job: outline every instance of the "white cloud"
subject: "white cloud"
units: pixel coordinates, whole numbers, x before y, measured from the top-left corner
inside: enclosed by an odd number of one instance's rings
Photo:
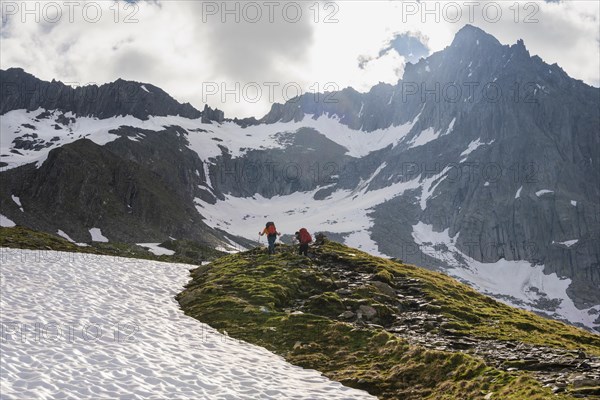
[[[337,8],[319,2],[318,23],[314,22],[316,8],[310,3],[303,3],[301,20],[294,23],[284,21],[282,9],[288,3],[280,3],[274,14],[274,23],[269,22],[267,9],[262,7],[263,14],[258,23],[235,22],[232,15],[225,15],[228,21],[222,24],[220,16],[202,13],[210,3],[220,6],[221,2],[171,1],[138,2],[137,23],[124,23],[123,19],[134,9],[124,10],[124,3],[120,2],[119,24],[114,22],[113,2],[82,1],[74,13],[74,23],[69,23],[67,9],[63,6],[63,16],[57,23],[35,22],[34,15],[28,15],[23,23],[21,10],[4,21],[1,29],[2,43],[0,63],[1,68],[20,67],[43,79],[83,83],[104,83],[120,78],[152,83],[162,88],[182,102],[189,101],[197,108],[202,109],[205,99],[212,106],[224,109],[227,116],[262,116],[270,108],[270,101],[284,101],[282,85],[293,82],[304,91],[323,90],[327,82],[334,82],[336,87],[352,86],[363,92],[380,81],[394,84],[403,70],[404,58],[392,52],[361,70],[358,66],[358,56],[376,55],[396,33],[415,32],[429,38],[428,45],[432,51],[439,51],[450,44],[455,33],[469,20],[468,9],[463,5],[461,22],[436,21],[433,15],[406,16],[407,2],[337,2]],[[521,37],[529,50],[551,64],[556,62],[572,76],[595,86],[600,85],[600,69],[598,24],[600,13],[596,2],[574,1],[556,3],[536,2],[537,9],[524,9],[526,2],[520,3],[519,23],[514,23],[513,2],[500,2],[504,14],[498,23],[485,22],[481,11],[487,2],[481,1],[472,23],[494,35],[504,44],[511,44]],[[232,94],[223,105],[219,95],[202,98],[202,82],[214,82],[232,89],[237,81],[241,86],[256,81],[263,91],[259,102],[235,102]],[[81,17],[83,5],[89,3],[100,4],[103,16],[98,23],[87,22]],[[532,11],[539,22],[526,24],[521,21]],[[271,99],[265,82],[279,82]],[[3,2],[3,18],[7,16],[6,4],[19,2]],[[323,23],[328,15],[338,23]],[[421,8],[423,3],[412,2]],[[439,2],[440,9],[447,3]]]

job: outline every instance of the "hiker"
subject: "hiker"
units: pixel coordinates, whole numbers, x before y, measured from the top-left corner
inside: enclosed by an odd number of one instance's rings
[[[281,235],[277,230],[274,223],[272,222],[267,222],[265,227],[263,231],[258,233],[260,236],[267,235],[268,245],[268,253],[270,254],[274,254],[275,252],[275,242],[278,235]]]
[[[310,234],[307,230],[306,228],[302,228],[298,231],[296,236],[300,244],[299,247],[299,255],[309,256],[308,255],[307,253],[309,244],[310,243],[312,242],[312,238]]]

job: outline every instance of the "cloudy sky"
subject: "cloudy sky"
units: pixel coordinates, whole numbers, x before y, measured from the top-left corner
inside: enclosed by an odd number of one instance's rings
[[[266,1],[249,2],[152,1],[125,2],[101,1],[73,1],[27,2],[2,0],[2,24],[0,34],[0,68],[20,67],[45,80],[57,79],[72,84],[106,83],[119,78],[151,83],[162,88],[180,101],[190,103],[201,110],[205,103],[225,110],[227,117],[263,116],[268,110],[271,102],[293,97],[299,91],[320,91],[351,86],[363,92],[378,82],[394,83],[401,77],[406,63],[440,50],[449,45],[455,33],[468,22],[494,35],[504,44],[513,44],[521,37],[532,55],[537,54],[550,64],[557,63],[573,77],[595,86],[600,86],[600,1],[554,1],[524,2],[460,1],[442,2],[386,1],[290,2]]]

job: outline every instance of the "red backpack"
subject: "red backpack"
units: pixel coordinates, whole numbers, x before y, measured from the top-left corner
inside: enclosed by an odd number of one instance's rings
[[[299,239],[300,243],[305,244],[312,242],[312,238],[306,228],[303,228],[299,230]]]
[[[277,231],[275,226],[273,222],[268,222],[266,225],[267,235],[269,236],[276,235]]]

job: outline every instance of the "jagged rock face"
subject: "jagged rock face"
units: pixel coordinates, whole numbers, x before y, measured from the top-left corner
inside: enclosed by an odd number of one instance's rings
[[[202,122],[205,123],[209,123],[212,121],[214,121],[218,123],[222,123],[223,122],[225,118],[224,116],[224,112],[218,109],[213,110],[207,105],[206,104],[202,113]]]
[[[233,157],[227,153],[216,159],[213,169],[215,174],[214,186],[217,192],[230,194],[239,197],[251,196],[257,193],[267,198],[289,195],[298,192],[310,191],[323,185],[328,178],[322,176],[318,177],[316,170],[310,170],[320,164],[322,160],[335,160],[336,165],[349,165],[353,160],[345,155],[346,149],[338,144],[328,139],[313,129],[303,127],[293,134],[282,132],[277,139],[286,143],[286,147],[267,151],[254,149],[249,151],[242,157]],[[354,173],[352,178],[357,179],[359,175]]]
[[[435,160],[440,169],[451,167],[446,177],[442,178],[418,219],[433,225],[437,232],[449,228],[450,237],[458,234],[457,247],[475,259],[486,262],[494,262],[501,258],[512,260],[526,259],[546,266],[545,272],[573,278],[571,294],[579,300],[579,304],[589,306],[600,302],[600,258],[597,239],[600,225],[597,202],[600,197],[600,169],[593,167],[599,162],[600,138],[597,131],[600,124],[600,106],[598,90],[570,78],[557,66],[548,66],[536,57],[530,57],[522,42],[510,47],[502,46],[488,35],[471,28],[459,35],[447,51],[438,53],[407,70],[404,79],[418,81],[429,65],[433,75],[422,80],[431,88],[433,82],[464,83],[471,79],[475,82],[495,83],[503,95],[491,102],[484,92],[479,93],[480,99],[471,104],[467,97],[464,108],[459,102],[426,103],[419,121],[428,121],[423,125],[443,129],[449,118],[456,118],[453,133],[420,147],[397,151],[397,158],[413,160]],[[466,157],[466,162],[456,166],[461,154],[472,141],[492,144],[479,148]],[[571,239],[579,239],[576,249],[557,244]],[[374,223],[387,219],[383,211]],[[551,194],[535,195],[543,190],[552,190]],[[467,65],[472,62],[474,67],[471,73]],[[431,161],[424,161],[433,170]]]
[[[0,115],[12,110],[25,109],[32,111],[41,108],[48,110],[60,110],[66,112],[71,112],[79,116],[94,116],[100,118],[105,118],[122,115],[130,115],[145,120],[151,115],[156,116],[179,115],[189,118],[199,118],[204,115],[189,104],[180,104],[160,88],[149,84],[126,81],[120,79],[112,83],[99,86],[91,85],[74,88],[57,81],[48,82],[42,81],[18,68],[12,68],[5,71],[0,71],[1,90]],[[220,114],[218,110],[208,109],[204,117],[210,120],[216,116],[210,113]]]

